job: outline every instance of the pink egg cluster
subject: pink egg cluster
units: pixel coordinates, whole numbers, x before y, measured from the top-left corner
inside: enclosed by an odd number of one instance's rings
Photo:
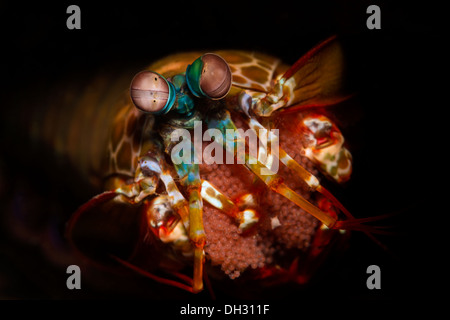
[[[205,252],[212,265],[220,265],[221,269],[232,279],[237,278],[248,268],[259,268],[276,263],[276,255],[282,254],[283,250],[294,248],[302,250],[306,250],[310,244],[319,224],[318,220],[281,195],[265,187],[261,189],[261,183],[255,185],[255,176],[242,165],[232,164],[204,164],[200,167],[203,180],[207,180],[219,190],[233,200],[244,194],[252,193],[257,196],[258,202],[256,209],[259,215],[259,222],[248,231],[243,232],[234,218],[215,208],[204,201],[204,211],[203,216],[206,239]],[[280,145],[298,162],[316,176],[317,171],[309,160],[301,155],[302,145],[301,139],[294,134],[280,134]],[[285,183],[292,189],[314,204],[315,200],[305,183],[298,178],[291,170],[280,163],[278,174],[283,177]]]

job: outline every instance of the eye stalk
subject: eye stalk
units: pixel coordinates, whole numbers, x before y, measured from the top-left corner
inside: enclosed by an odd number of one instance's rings
[[[221,99],[226,96],[230,89],[231,88],[232,76],[230,68],[228,64],[223,58],[216,54],[210,53],[206,53],[192,63],[192,65],[188,65],[186,72],[186,81],[191,92],[198,97],[206,97],[215,100]]]
[[[135,75],[130,86],[130,92],[131,98],[135,106],[142,111],[158,115],[165,114],[171,109],[174,104],[176,95],[175,89],[172,83],[171,83],[158,73],[150,71],[142,71]]]

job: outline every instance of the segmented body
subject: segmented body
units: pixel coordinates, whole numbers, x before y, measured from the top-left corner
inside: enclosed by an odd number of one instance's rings
[[[297,248],[305,251],[312,242],[318,223],[316,219],[281,196],[266,189],[267,196],[259,205],[258,210],[265,212],[259,228],[251,237],[247,236],[243,237],[237,225],[228,216],[204,202],[204,222],[206,234],[206,243],[205,250],[207,257],[215,264],[220,264],[223,270],[233,278],[238,277],[247,267],[258,268],[273,265],[274,255],[282,254],[283,249],[276,252],[274,243],[280,243],[287,248]],[[145,155],[153,142],[161,139],[157,132],[157,128],[166,118],[142,113],[135,108],[127,94],[111,125],[111,134],[108,141],[102,146],[107,146],[105,155],[106,165],[102,174],[105,179],[105,190],[112,190],[132,181],[139,162],[139,158]],[[232,87],[225,100],[226,107],[233,112],[233,120],[239,128],[248,129],[245,121],[236,110],[236,98],[246,87],[255,96],[261,96],[270,91],[276,82],[290,67],[278,59],[264,54],[240,51],[216,51],[229,63],[232,74]],[[228,197],[235,199],[244,194],[255,192],[252,174],[237,165],[211,165],[201,164],[200,169],[201,178],[211,182]],[[281,126],[280,140],[283,146],[295,160],[301,163],[313,174],[319,174],[312,163],[304,154],[302,133],[295,128],[303,117],[298,111],[295,117],[274,115],[264,121],[271,127]],[[158,73],[166,78],[170,78],[178,74],[184,74],[187,66],[203,52],[191,52],[167,56],[146,68]],[[309,189],[304,182],[291,176],[287,168],[282,168],[281,173],[287,176],[286,181],[292,188],[315,204],[315,197],[311,197]]]
[[[109,141],[102,145],[107,145],[106,155],[108,168],[107,175],[124,175],[133,178],[137,165],[139,156],[143,155],[146,151],[144,136],[149,135],[154,126],[154,116],[138,112],[128,95],[121,108],[117,110],[117,114],[111,125],[111,135]],[[223,57],[229,64],[233,75],[233,86],[228,96],[233,96],[240,92],[242,87],[252,88],[258,91],[265,92],[269,91],[275,80],[287,70],[288,66],[276,58],[262,54],[240,51],[217,51],[216,53]],[[157,72],[167,78],[186,72],[186,67],[203,52],[190,52],[179,54],[170,55],[150,65],[147,69]],[[230,102],[230,109],[236,108]]]
[[[257,127],[262,125],[252,119],[250,123],[238,105],[238,99],[244,93],[250,96],[253,101],[260,101],[259,112],[266,117],[260,120],[268,128],[280,128],[280,144],[292,158],[283,156],[279,159],[292,166],[280,168],[280,176],[284,176],[284,194],[272,192],[269,187],[255,182],[255,176],[240,165],[200,165],[200,176],[240,206],[239,201],[249,201],[241,197],[258,197],[257,203],[249,205],[261,215],[260,223],[249,234],[243,232],[233,219],[211,205],[217,197],[211,196],[215,189],[207,187],[204,191],[210,195],[210,204],[204,202],[203,213],[203,223],[206,235],[205,252],[212,265],[220,265],[222,270],[232,278],[239,277],[243,271],[250,269],[257,271],[252,277],[261,278],[275,275],[290,281],[305,282],[312,271],[308,266],[323,250],[333,237],[341,235],[336,230],[320,229],[320,222],[313,216],[289,200],[293,191],[311,203],[329,209],[330,204],[316,198],[311,189],[320,186],[313,178],[318,172],[313,163],[315,153],[320,160],[326,150],[307,146],[315,137],[304,121],[309,112],[300,110],[286,116],[274,111],[282,105],[295,102],[295,78],[291,77],[288,84],[282,87],[278,93],[275,87],[290,68],[278,59],[264,54],[241,51],[216,51],[229,65],[232,75],[232,86],[230,92],[220,103],[231,115],[234,125],[239,128]],[[39,114],[44,125],[31,127],[34,134],[54,143],[57,153],[65,155],[90,183],[100,190],[123,190],[135,180],[139,171],[139,159],[147,155],[157,141],[163,142],[158,130],[167,118],[144,113],[135,108],[129,94],[128,88],[131,77],[118,78],[112,87],[105,77],[98,79],[80,95],[73,95],[70,90],[63,90],[63,103],[77,107],[63,112],[56,106],[52,117],[47,118]],[[171,251],[180,251],[183,256],[189,257],[189,239],[184,229],[174,237],[160,241],[170,242],[170,251],[167,246],[156,252],[166,257],[153,257],[152,265],[178,271],[186,261]],[[204,52],[191,52],[171,55],[151,64],[147,69],[158,73],[168,79],[176,75],[185,73],[187,66]],[[293,259],[281,264],[275,260],[291,248],[299,249],[304,253],[309,249],[310,253],[303,256],[303,271],[289,275],[285,273]],[[327,157],[330,162],[329,166],[337,165],[343,170],[334,179],[347,179],[351,172],[350,154],[345,152],[341,160],[332,158],[341,152],[343,139],[341,138],[335,154]],[[149,257],[144,264],[141,256],[136,258],[136,247],[126,254],[118,258],[137,264],[144,270],[148,267]],[[301,180],[290,172],[294,161],[301,164],[310,173],[306,174],[300,171]],[[133,240],[137,247],[148,240],[148,232],[144,231],[142,235]],[[318,89],[314,87],[307,91],[308,83],[301,87],[307,100],[309,94],[316,96]],[[267,182],[275,189],[281,180],[275,177]],[[114,217],[105,215],[103,219],[110,219],[109,225],[115,224]],[[267,106],[266,98],[280,102]],[[208,124],[214,123],[214,115],[208,114]],[[78,214],[71,223],[72,227],[80,220]],[[84,215],[82,219],[92,213],[82,207]],[[343,137],[331,122],[337,137]],[[336,213],[331,213],[331,222],[336,221]],[[66,118],[63,122],[55,121],[62,115]],[[170,168],[171,176],[176,177],[174,170]],[[144,246],[154,245],[153,239]],[[313,70],[307,70],[307,74],[315,74]],[[283,98],[286,91],[290,99]],[[114,226],[110,231],[115,230],[121,226]],[[96,199],[89,204],[95,206]],[[160,188],[157,193],[166,192]],[[140,230],[141,226],[132,230]]]
[[[118,72],[99,76],[94,79],[71,86],[66,84],[53,91],[57,93],[47,98],[48,109],[25,109],[31,122],[25,124],[32,139],[50,145],[56,154],[69,160],[80,173],[94,185],[105,190],[105,181],[112,176],[134,178],[138,157],[146,152],[144,136],[148,136],[154,128],[155,116],[137,111],[130,100],[128,87],[133,72]],[[269,91],[276,81],[289,67],[278,58],[259,53],[238,51],[217,51],[230,65],[233,76],[233,86],[228,96],[232,97],[245,88],[252,88],[257,96]],[[185,67],[203,52],[190,52],[171,55],[157,61],[146,68],[168,77],[185,72]],[[230,108],[236,108],[231,101]]]

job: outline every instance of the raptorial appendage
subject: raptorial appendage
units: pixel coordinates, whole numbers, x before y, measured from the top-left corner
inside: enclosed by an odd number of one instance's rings
[[[290,67],[270,56],[239,51],[222,51],[215,53],[175,55],[158,61],[148,70],[138,73],[131,82],[130,91],[131,100],[142,116],[151,119],[152,130],[139,130],[140,138],[131,140],[139,144],[133,157],[136,166],[133,177],[117,186],[85,207],[96,206],[119,195],[123,201],[133,204],[141,204],[148,226],[148,234],[171,248],[193,263],[193,279],[175,271],[167,272],[177,280],[163,278],[123,259],[116,259],[124,265],[155,280],[193,292],[203,290],[204,265],[207,260],[221,268],[231,278],[238,277],[247,270],[256,278],[263,279],[273,277],[287,281],[306,282],[313,270],[299,266],[300,261],[313,265],[333,239],[344,234],[338,229],[361,230],[369,234],[377,229],[362,224],[376,219],[355,219],[341,203],[321,184],[319,172],[339,183],[347,181],[352,173],[352,156],[345,146],[343,135],[330,118],[310,109],[336,103],[348,97],[342,89],[344,61],[341,47],[335,37],[331,37],[311,50]],[[178,129],[201,134],[200,138],[182,140],[187,148],[179,148],[173,138]],[[297,257],[287,262],[277,259],[293,248],[299,249]],[[213,141],[201,141],[207,129],[215,133]],[[220,150],[223,162],[211,150]],[[255,137],[251,146],[246,146],[246,140]],[[197,152],[202,152],[202,161],[198,163]],[[256,154],[251,151],[256,143]],[[200,147],[195,143],[200,139]]]

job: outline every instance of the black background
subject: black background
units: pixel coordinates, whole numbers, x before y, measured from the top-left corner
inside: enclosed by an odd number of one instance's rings
[[[329,186],[356,216],[370,216],[389,213],[401,213],[385,223],[395,226],[396,236],[379,238],[394,252],[395,258],[378,247],[362,234],[353,233],[349,248],[338,260],[325,270],[323,276],[305,289],[288,288],[271,294],[260,294],[262,298],[278,298],[289,301],[282,307],[276,304],[273,313],[300,308],[303,300],[317,302],[319,306],[337,300],[342,310],[351,310],[352,306],[364,303],[379,305],[427,305],[442,274],[441,258],[448,250],[441,251],[438,235],[446,232],[445,220],[449,206],[436,190],[445,188],[445,181],[442,177],[446,170],[444,152],[447,138],[439,133],[440,128],[445,127],[444,104],[439,98],[445,88],[440,76],[444,63],[443,8],[429,3],[419,5],[408,2],[347,0],[343,1],[302,1],[184,2],[108,3],[96,4],[77,2],[81,9],[81,30],[67,30],[66,25],[68,2],[23,4],[2,3],[0,25],[3,56],[1,60],[3,109],[11,108],[37,84],[48,84],[49,91],[41,95],[51,94],[51,85],[71,77],[87,77],[105,68],[141,67],[160,57],[178,51],[230,48],[257,50],[278,56],[291,64],[314,45],[333,34],[340,35],[347,54],[351,85],[358,94],[352,101],[331,109],[343,119],[343,131],[354,156],[354,174],[351,182],[343,187]],[[14,272],[21,259],[11,259],[2,249],[0,263],[4,264],[2,277],[20,278],[16,287],[0,293],[0,298],[71,298],[84,297],[40,287],[25,271]],[[368,290],[365,285],[367,267],[371,264],[380,265],[382,272],[382,290]],[[381,7],[381,30],[368,30],[366,26],[366,9],[372,3]],[[11,166],[7,150],[2,150],[3,167],[13,171],[19,169]],[[218,298],[231,299],[233,294],[218,292]],[[208,299],[208,295],[201,295],[191,299],[197,300]],[[3,192],[2,201],[8,202],[7,193]],[[30,253],[26,252],[14,251],[16,256]],[[6,241],[0,248],[9,246]]]

